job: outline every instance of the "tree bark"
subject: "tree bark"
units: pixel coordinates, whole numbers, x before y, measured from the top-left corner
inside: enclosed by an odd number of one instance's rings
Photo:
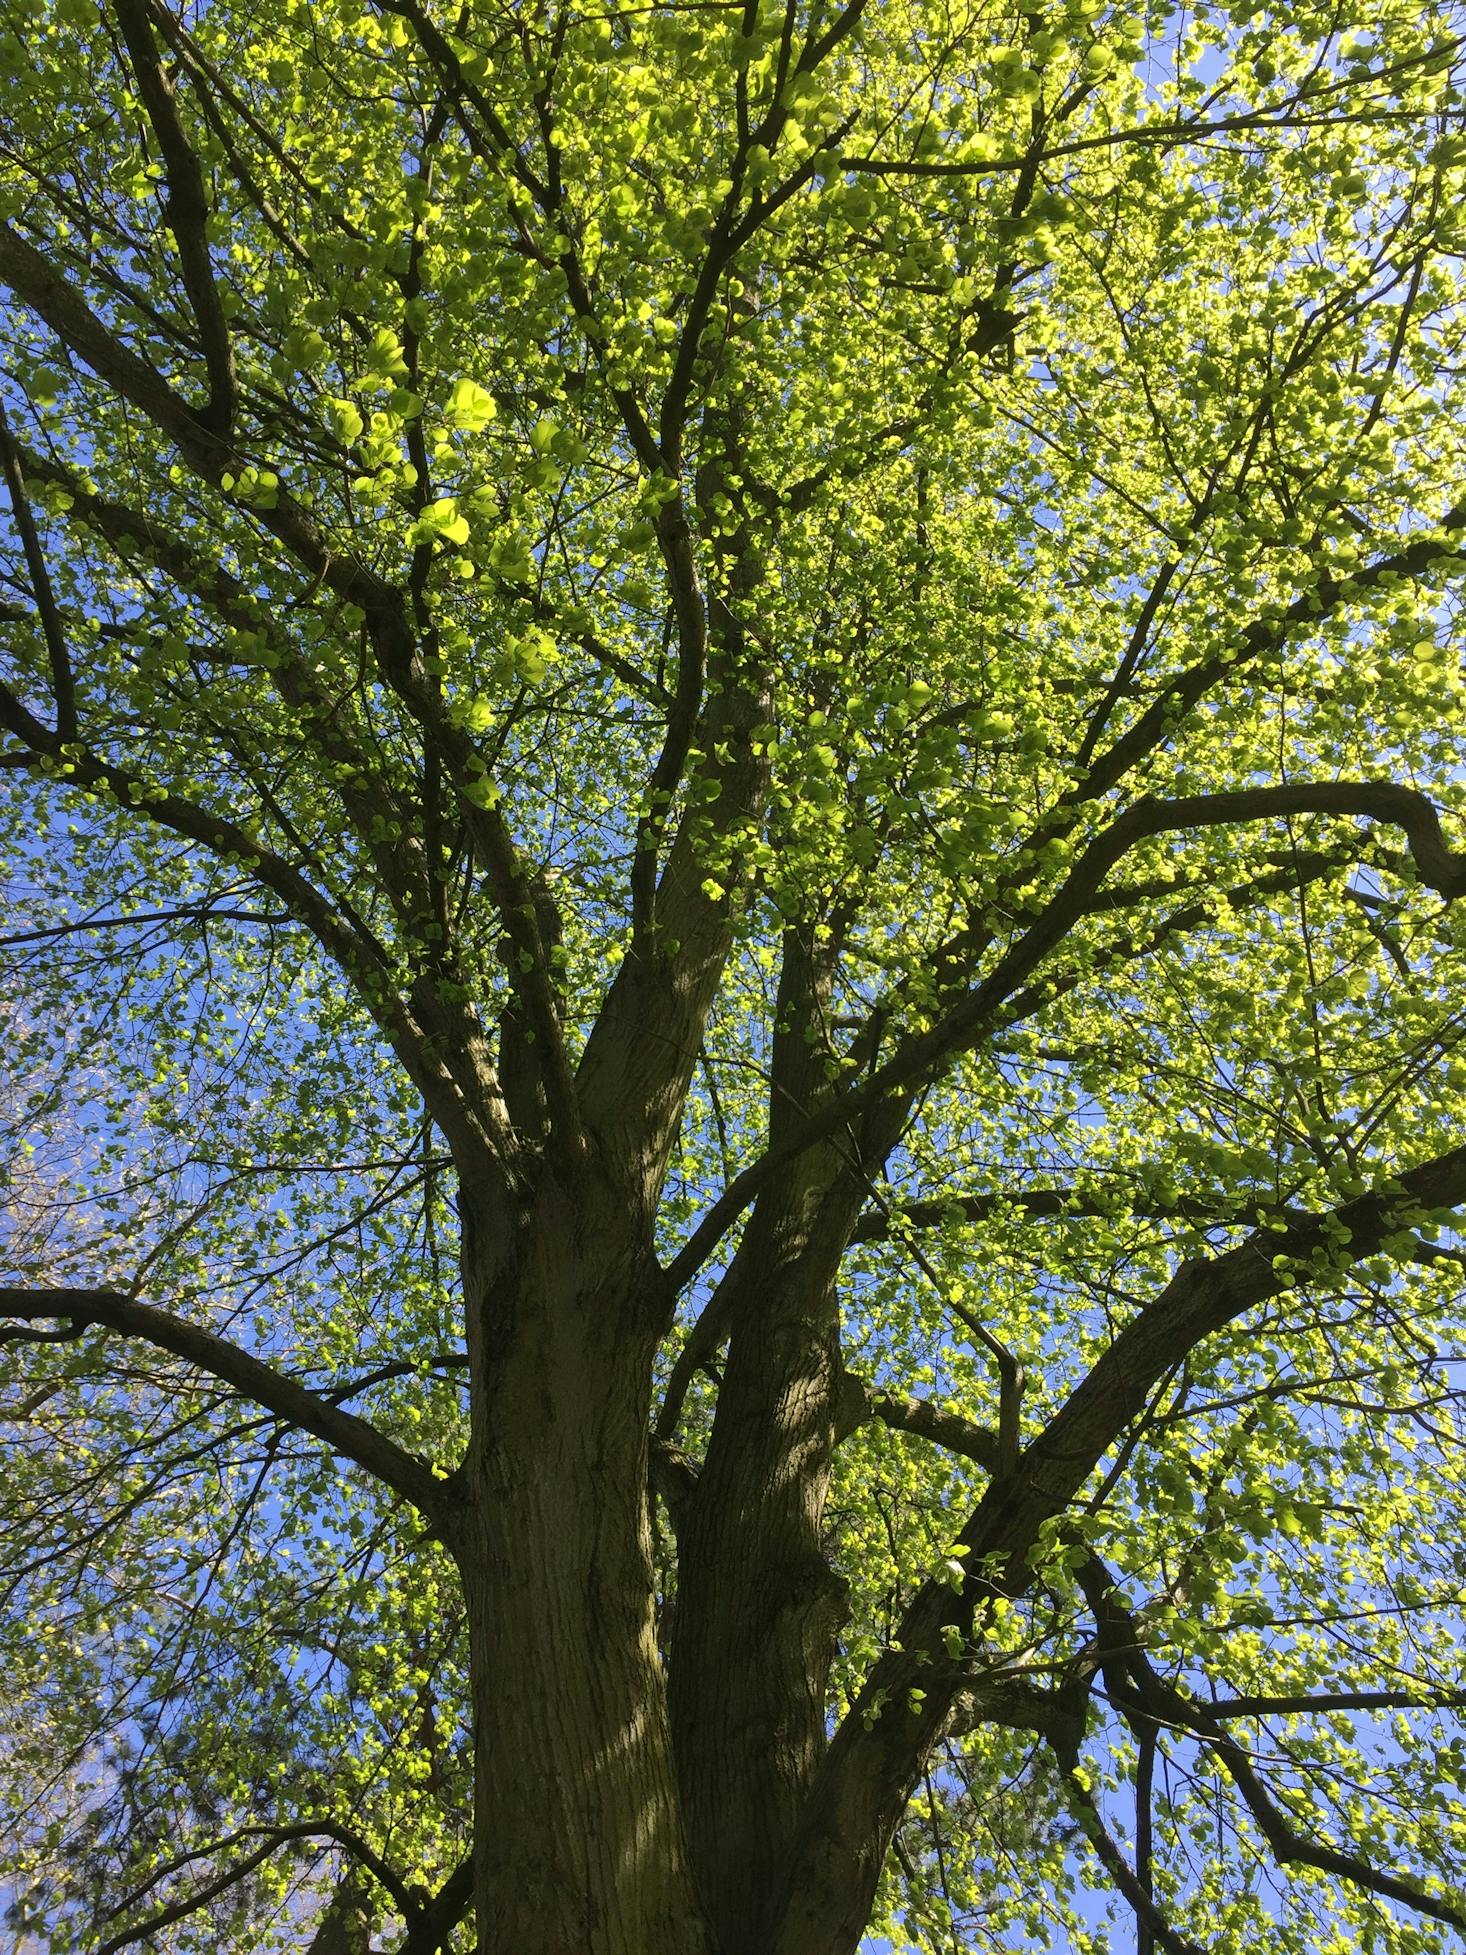
[[[609,1182],[590,1172],[575,1177],[573,1196],[547,1172],[507,1254],[471,1214],[465,1220],[465,1271],[475,1388],[474,1417],[455,1544],[467,1598],[476,1771],[475,1900],[481,1955],[711,1955],[688,1869],[654,1629],[645,1416],[660,1309],[659,1286],[643,1228]]]
[[[827,1672],[845,1613],[844,1588],[823,1554],[822,1532],[840,1372],[835,1297],[821,1269],[808,1292],[765,1243],[742,1261],[739,1298],[754,1321],[732,1340],[706,1465],[679,1527],[679,1572],[670,1687],[679,1768],[701,1897],[728,1953],[760,1947],[793,1848],[807,1791],[825,1744]]]
[[[867,1194],[867,1145],[879,1160],[897,1131],[894,1119],[880,1134],[851,1132],[806,1154],[757,1202],[713,1307],[727,1316],[730,1342],[705,1463],[678,1525],[678,1588],[669,1689],[678,1768],[699,1892],[720,1946],[731,1954],[762,1948],[772,1927],[827,1736],[829,1667],[847,1611],[845,1582],[829,1564],[823,1522],[843,1386],[836,1277],[852,1227]],[[774,1145],[828,1098],[833,941],[823,947],[808,933],[792,927],[785,934],[772,1063],[769,1122]]]

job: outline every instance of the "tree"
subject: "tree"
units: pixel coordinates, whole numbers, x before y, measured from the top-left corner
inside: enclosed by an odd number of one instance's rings
[[[68,1948],[506,1950],[518,1955],[850,1955],[871,1928],[923,1949],[1101,1947],[1109,1908],[1139,1950],[1447,1947],[1466,1921],[1459,1387],[1463,1259],[1461,702],[1464,26],[1454,0],[1220,6],[697,0],[622,9],[401,0],[33,0],[0,41],[16,117],[3,139],[3,775],[14,922],[5,941],[17,1228],[3,1315],[10,1867],[18,1922]]]

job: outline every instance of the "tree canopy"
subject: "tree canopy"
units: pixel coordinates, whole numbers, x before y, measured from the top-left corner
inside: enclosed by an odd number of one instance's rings
[[[1458,2],[922,0],[15,0],[0,39],[11,120],[0,135],[0,753],[5,1037],[0,1786],[13,1929],[32,1947],[426,1955],[852,1955],[868,1934],[920,1951],[1447,1950],[1466,1926],[1462,1203],[1466,1203],[1462,653],[1466,13]]]

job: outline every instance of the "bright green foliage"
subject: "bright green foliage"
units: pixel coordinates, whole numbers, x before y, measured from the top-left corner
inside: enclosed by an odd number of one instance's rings
[[[547,1049],[573,1072],[621,968],[724,935],[656,1215],[657,1250],[681,1287],[656,1383],[706,1311],[659,1455],[696,1469],[719,1405],[719,1278],[755,1203],[812,1157],[865,1191],[837,1278],[845,1390],[822,1538],[850,1593],[828,1706],[876,1747],[900,1720],[922,1735],[869,1927],[917,1950],[1107,1949],[1140,1948],[1444,1951],[1466,1909],[1466,1732],[1461,1702],[1463,1030],[1462,565],[1466,15],[1454,0],[1206,5],[673,4],[621,11],[429,0],[213,0],[208,7],[10,0],[0,64],[16,116],[0,147],[0,394],[13,519],[0,544],[9,1250],[0,1795],[9,1881],[39,1946],[303,1949],[343,1867],[362,1858],[381,1946],[470,1849],[466,1625],[453,1561],[396,1493],[238,1383],[20,1292],[105,1286],[209,1328],[364,1418],[445,1480],[467,1443],[456,1177],[474,1147],[550,1154],[567,1117]],[[1008,1560],[962,1539],[974,1510],[1163,1291],[1177,1316],[1238,1246],[1236,1302],[1180,1341]],[[779,1154],[778,985],[796,944],[825,974],[793,1112],[826,1123],[803,1154]],[[542,1067],[533,1119],[507,1089],[504,1133],[463,1111],[462,1071],[512,1063]],[[899,1649],[907,1609],[954,1597],[930,1656]],[[667,1508],[655,1507],[661,1598],[678,1586]],[[1270,1823],[1336,1856],[1288,1861]],[[161,1915],[270,1846],[193,1912]]]

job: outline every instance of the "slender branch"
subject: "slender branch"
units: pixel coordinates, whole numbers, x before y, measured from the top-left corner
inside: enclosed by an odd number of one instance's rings
[[[1315,581],[1279,616],[1254,618],[1226,648],[1196,662],[1163,688],[1122,734],[1092,763],[1086,776],[1060,799],[1059,809],[1071,814],[1116,787],[1214,687],[1281,650],[1294,630],[1314,628],[1337,612],[1342,604],[1405,580],[1416,580],[1460,559],[1466,520],[1466,499],[1445,511],[1434,534],[1428,533],[1345,574],[1335,574],[1322,564],[1315,565]]]
[[[73,1325],[52,1329],[12,1328],[0,1327],[0,1344],[58,1344],[79,1341],[86,1333],[86,1326]]]
[[[298,869],[245,830],[191,801],[88,754],[60,754],[57,739],[0,684],[0,725],[24,742],[43,766],[58,762],[63,780],[71,787],[98,792],[227,859],[247,862],[261,883],[273,891],[306,926],[350,978],[446,1135],[479,1157],[505,1158],[505,1135],[484,1120],[493,1114],[493,1105],[470,1104],[450,1067],[408,1004],[397,994],[387,953],[354,917],[344,916]]]
[[[328,1838],[347,1849],[382,1885],[409,1922],[416,1925],[422,1913],[417,1895],[353,1828],[331,1819],[305,1821],[268,1829],[269,1837],[255,1850],[190,1895],[166,1907],[139,1924],[112,1935],[97,1947],[96,1955],[117,1955],[117,1951],[150,1939],[165,1928],[202,1910],[208,1903],[244,1879],[283,1845],[310,1838]],[[418,1955],[410,1934],[403,1954]],[[429,1955],[437,1944],[424,1941],[416,1945]]]
[[[512,177],[524,186],[542,208],[548,204],[550,193],[545,183],[532,171],[489,96],[468,76],[450,42],[417,0],[375,0],[381,11],[400,16],[411,23],[422,52],[449,93],[460,120],[464,102],[471,105],[495,155]]]
[[[0,281],[49,325],[59,338],[125,401],[139,410],[173,444],[190,470],[222,493],[223,476],[240,474],[246,463],[232,442],[217,434],[149,364],[114,335],[46,255],[6,223],[0,221]],[[282,481],[271,506],[252,504],[248,511],[316,580],[336,597],[361,609],[384,662],[401,661],[404,643],[411,643],[400,591],[359,560],[333,546],[302,504]]]
[[[1137,125],[1052,145],[1042,153],[1046,164],[1092,150],[1134,143],[1167,147],[1207,143],[1224,134],[1290,130],[1347,123],[1356,127],[1363,117],[1357,105],[1345,103],[1335,114],[1297,114],[1304,97],[1296,96],[1289,101],[1265,110],[1246,111],[1208,121],[1180,120]],[[860,174],[921,177],[966,177],[1017,172],[1027,159],[1018,156],[963,163],[890,159],[869,156],[845,158],[844,168]],[[1440,61],[1440,50],[1434,49],[1407,57],[1374,72],[1369,79],[1382,82],[1408,69]],[[1307,98],[1311,105],[1323,94],[1336,93],[1349,84],[1342,83]]]
[[[1087,1839],[1116,1886],[1135,1913],[1138,1925],[1169,1955],[1204,1955],[1199,1946],[1172,1928],[1141,1881],[1137,1878],[1104,1825],[1097,1801],[1076,1767],[1062,1772],[1064,1785]]]
[[[50,665],[56,716],[56,735],[61,742],[74,739],[77,728],[74,680],[64,630],[28,492],[21,454],[14,441],[3,407],[0,403],[0,457],[12,511],[22,545]]]
[[[940,1276],[914,1241],[902,1239],[901,1246],[927,1278],[934,1291],[958,1316],[974,1340],[995,1362],[1000,1380],[997,1471],[1008,1472],[1016,1465],[1021,1447],[1022,1400],[1026,1385],[1024,1368],[1010,1348],[975,1314],[947,1295]],[[878,1206],[885,1201],[872,1177],[862,1175]]]
[[[277,1833],[267,1841],[191,1895],[164,1908],[133,1928],[120,1931],[98,1945],[95,1955],[116,1955],[118,1951],[149,1939],[165,1928],[199,1911],[211,1901],[245,1878],[274,1854],[290,1838],[288,1834]],[[304,1837],[315,1829],[307,1828]]]
[[[312,1434],[408,1501],[437,1529],[449,1524],[450,1506],[442,1485],[425,1462],[396,1444],[368,1422],[339,1408],[233,1343],[160,1307],[144,1304],[116,1290],[0,1287],[0,1313],[25,1323],[68,1319],[71,1334],[94,1327],[146,1342],[185,1361],[304,1432]]]
[[[197,417],[212,432],[227,437],[238,406],[238,389],[227,321],[213,275],[208,236],[209,206],[200,162],[183,129],[172,84],[158,56],[144,0],[112,0],[140,98],[160,148],[168,190],[163,213],[176,243],[184,286],[198,327],[209,380],[209,397]]]
[[[75,516],[114,546],[127,539],[139,546],[185,590],[239,629],[269,632],[276,662],[271,675],[286,702],[304,713],[321,751],[338,763],[342,803],[379,869],[400,920],[409,924],[427,905],[420,858],[381,835],[380,803],[392,790],[351,742],[305,664],[232,574],[209,562],[147,513],[95,493],[67,469],[27,454],[33,473],[60,483],[71,497]],[[523,871],[510,829],[498,809],[464,801],[466,824],[506,926],[509,978],[535,1032],[550,1105],[565,1132],[577,1132],[575,1106],[543,936],[538,923],[539,901]],[[482,777],[470,736],[450,722],[419,671],[394,592],[383,585],[373,637],[384,674],[461,791]],[[461,1084],[502,1157],[513,1154],[512,1143],[500,1120],[487,1052],[472,1013],[447,1001],[438,987],[420,986],[414,998],[423,1021],[449,1021],[439,1047],[439,1070]],[[329,582],[333,559],[328,556],[316,567],[316,580]],[[388,959],[379,945],[372,952],[385,969]],[[354,915],[348,919],[363,937],[366,929]]]
[[[1263,1695],[1200,1701],[1206,1715],[1216,1721],[1272,1715],[1325,1715],[1335,1712],[1422,1709],[1466,1709],[1466,1692],[1358,1691]]]
[[[1119,1209],[1161,1218],[1206,1221],[1216,1216],[1216,1206],[1199,1200],[1179,1199],[1175,1204],[1138,1208],[1128,1202],[1110,1203],[1076,1190],[1058,1187],[1032,1190],[999,1190],[923,1198],[867,1210],[860,1218],[851,1237],[852,1245],[888,1240],[910,1230],[940,1226],[954,1218],[976,1224],[1007,1213],[1014,1213],[1024,1219],[1063,1219],[1067,1217],[1110,1216]]]
[[[95,931],[106,932],[174,923],[228,921],[277,927],[295,921],[288,913],[227,908],[205,902],[161,911],[145,911],[130,915],[87,917],[64,923],[0,936],[0,948],[7,949]]]
[[[772,196],[754,199],[740,221],[738,213],[750,149],[756,141],[772,152],[790,114],[778,86],[759,126],[742,132],[725,172],[729,187],[709,230],[708,245],[683,316],[683,324],[675,359],[664,393],[658,432],[659,445],[670,467],[678,467],[695,363],[719,285],[734,263],[741,245],[750,241],[769,216],[813,174],[822,159],[839,146],[854,124],[853,116],[828,135]],[[809,75],[859,23],[866,0],[851,0],[822,36],[810,38],[795,64],[795,74]]]
[[[1076,770],[1086,770],[1115,706],[1123,695],[1144,652],[1155,617],[1180,566],[1180,559],[1170,558],[1162,564],[1143,603],[1118,666],[1101,700],[1091,716],[1075,759]]]
[[[646,809],[639,823],[631,872],[632,942],[644,955],[654,932],[657,862],[669,806],[683,774],[703,699],[708,649],[708,618],[681,493],[660,514],[658,534],[671,591],[677,628],[677,677],[663,743],[646,788]]]
[[[420,1903],[416,1893],[354,1828],[329,1818],[288,1823],[284,1826],[258,1824],[242,1826],[226,1836],[176,1856],[157,1869],[147,1881],[130,1892],[112,1908],[106,1918],[110,1920],[132,1908],[162,1882],[192,1863],[223,1851],[248,1838],[267,1838],[270,1849],[298,1838],[321,1837],[333,1839],[374,1876],[398,1908],[409,1920],[417,1913]]]
[[[1154,1850],[1154,1779],[1159,1740],[1157,1729],[1147,1720],[1136,1729],[1137,1760],[1135,1778],[1135,1870],[1137,1882],[1148,1899],[1154,1900],[1153,1854]],[[1138,1919],[1136,1955],[1154,1955],[1156,1937],[1153,1930],[1145,1921]]]

